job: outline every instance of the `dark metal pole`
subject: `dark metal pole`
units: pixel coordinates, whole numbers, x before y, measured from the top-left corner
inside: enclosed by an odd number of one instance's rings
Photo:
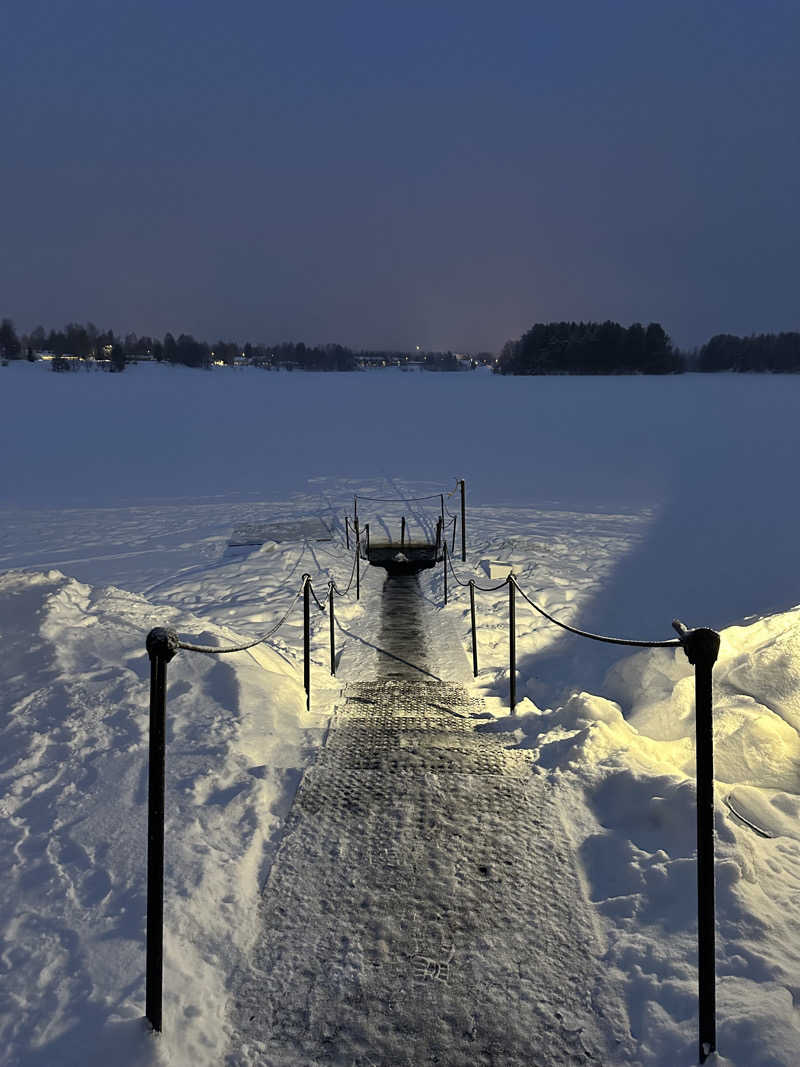
[[[455,553],[456,531],[456,518],[454,517],[452,521],[453,532],[452,535],[452,543],[451,554]]]
[[[509,645],[510,665],[509,694],[510,712],[514,714],[516,703],[516,645],[515,622],[515,593],[516,585],[513,573],[508,577],[509,593]]]
[[[303,625],[304,647],[304,686],[306,694],[307,710],[310,710],[310,579],[310,574],[303,574]]]
[[[334,603],[334,584],[331,580],[329,583],[329,612],[330,634],[330,674],[335,677],[335,626]]]
[[[470,579],[469,583],[470,597],[471,628],[472,640],[473,676],[477,678],[478,670],[477,641],[476,634],[475,588],[474,580]]]
[[[444,529],[445,523],[445,515],[444,494],[440,494],[440,513],[442,529]]]
[[[349,525],[349,516],[346,515],[345,518],[346,545],[348,549],[350,548]]]
[[[162,1031],[163,945],[164,848],[165,794],[166,704],[167,665],[179,649],[179,637],[174,631],[156,627],[147,636],[146,645],[151,667],[148,778],[147,900],[146,939],[146,1016],[155,1031]]]
[[[720,636],[716,631],[706,628],[689,630],[677,620],[672,624],[680,636],[688,659],[695,668],[697,831],[698,939],[699,1060],[701,1064],[716,1050],[715,888],[714,792],[713,779],[713,707],[712,674],[719,650]]]
[[[365,526],[366,548],[367,553],[369,553],[370,547],[370,525],[368,522]]]
[[[436,557],[438,558],[441,546],[442,536],[442,520],[440,517],[437,521],[436,534]]]
[[[360,600],[360,545],[358,541],[356,547],[356,590],[357,600]]]
[[[401,547],[404,547],[405,543],[406,525],[406,520],[405,516],[402,516],[401,521]]]
[[[466,561],[466,553],[465,514],[465,481],[461,478],[460,485],[461,511],[461,555],[462,561]]]
[[[444,594],[444,604],[447,605],[448,601],[448,579],[447,574],[448,556],[447,545],[445,541],[443,555],[443,572]]]

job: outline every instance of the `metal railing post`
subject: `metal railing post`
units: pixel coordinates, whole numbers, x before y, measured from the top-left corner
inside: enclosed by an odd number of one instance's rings
[[[511,714],[514,714],[516,703],[516,645],[515,622],[515,595],[516,583],[512,572],[508,577],[509,595],[509,649],[510,665],[509,688],[509,701]]]
[[[438,558],[441,547],[442,537],[442,520],[440,517],[437,521],[436,532],[436,556],[438,560]]]
[[[444,529],[445,523],[445,513],[444,496],[443,492],[440,496],[440,518],[442,529]]]
[[[357,540],[356,547],[356,595],[358,601],[360,597],[360,542]]]
[[[720,644],[720,635],[712,629],[704,628],[689,630],[678,619],[673,624],[680,637],[688,659],[695,668],[697,853],[698,919],[698,991],[699,1059],[701,1065],[716,1049],[715,891],[714,787],[713,782],[713,702],[712,675]]]
[[[460,483],[461,520],[461,555],[462,561],[466,561],[466,542],[465,525],[466,521],[465,517],[466,513],[465,508],[465,481],[461,478]]]
[[[368,554],[370,550],[370,525],[368,522],[365,526],[366,550]]]
[[[401,547],[405,547],[406,525],[406,519],[404,514],[401,519]]]
[[[345,520],[346,545],[348,550],[350,548],[349,525],[349,516],[345,515]]]
[[[447,545],[445,541],[443,556],[443,570],[444,592],[444,604],[447,605],[448,601],[448,585],[447,570],[448,558]]]
[[[472,644],[473,676],[477,678],[478,672],[477,639],[476,634],[475,588],[475,583],[473,579],[469,579],[470,603],[471,625]]]
[[[310,575],[306,573],[302,576],[303,580],[303,627],[304,649],[304,686],[306,694],[307,710],[310,710],[310,591]]]
[[[146,961],[146,1016],[155,1031],[162,1031],[163,943],[164,852],[166,724],[166,693],[167,665],[178,651],[179,639],[175,631],[159,627],[152,629],[145,640],[151,667],[149,735],[148,786]]]
[[[330,652],[330,674],[335,677],[335,627],[334,604],[334,585],[333,581],[329,581],[329,608]]]
[[[453,530],[452,535],[452,541],[451,554],[455,554],[456,532],[457,519],[453,516],[452,525]]]

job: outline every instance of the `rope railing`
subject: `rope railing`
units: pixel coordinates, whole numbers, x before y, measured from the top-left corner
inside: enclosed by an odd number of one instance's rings
[[[355,493],[353,500],[353,516],[346,515],[344,525],[346,544],[350,548],[350,535],[352,530],[358,541],[359,529],[359,502],[401,504],[438,500],[440,507],[440,526],[437,521],[435,538],[438,561],[440,544],[449,538],[451,522],[452,526],[451,552],[455,552],[459,517],[461,525],[461,560],[466,561],[466,488],[464,479],[458,479],[454,488],[447,493],[442,492],[417,497],[399,496],[390,498],[366,496]],[[404,513],[401,517],[400,536],[400,547],[413,543],[408,531],[407,517]],[[460,493],[460,516],[452,514],[444,503],[457,493]],[[415,518],[424,531],[427,520],[415,514]],[[366,524],[367,534],[366,552],[369,550],[369,524]],[[445,515],[449,516],[449,521],[445,519]]]
[[[146,947],[146,1016],[155,1031],[161,1031],[163,1026],[164,839],[165,833],[166,705],[168,663],[181,651],[211,655],[223,655],[250,650],[273,636],[285,624],[300,598],[303,597],[303,670],[306,707],[310,709],[311,691],[310,666],[310,603],[312,598],[321,612],[330,614],[330,674],[335,677],[334,595],[346,596],[356,578],[357,597],[360,593],[359,565],[361,536],[359,532],[355,546],[353,568],[346,588],[339,591],[335,579],[329,579],[327,585],[327,607],[317,596],[310,573],[303,574],[301,583],[289,606],[277,624],[254,639],[233,646],[215,647],[182,640],[175,630],[165,627],[154,627],[147,635],[146,648],[151,664],[150,683],[148,790],[147,906]]]
[[[509,635],[509,704],[513,716],[516,708],[516,593],[550,623],[579,637],[608,644],[640,648],[682,648],[695,669],[695,695],[697,744],[698,933],[699,965],[699,1035],[701,1064],[716,1048],[715,989],[715,944],[712,672],[719,650],[719,633],[706,628],[690,629],[678,620],[672,622],[678,638],[658,641],[643,641],[592,633],[567,623],[547,611],[522,589],[513,570],[497,585],[483,585],[470,578],[463,581],[453,565],[458,518],[445,509],[443,493],[408,500],[439,499],[441,515],[437,523],[436,559],[443,562],[444,603],[448,602],[448,572],[460,588],[469,588],[473,675],[478,676],[478,660],[475,591],[491,593],[508,587]],[[285,614],[268,631],[245,643],[221,648],[182,641],[175,630],[159,627],[149,631],[146,644],[151,666],[148,801],[146,1016],[156,1032],[162,1030],[164,852],[167,665],[180,650],[218,656],[248,650],[268,640],[284,625],[302,596],[304,645],[303,668],[307,709],[311,701],[310,656],[310,607],[312,598],[320,611],[329,615],[330,673],[336,675],[335,624],[335,596],[345,597],[356,582],[356,598],[360,599],[360,560],[369,557],[369,524],[360,527],[356,496],[352,521],[346,516],[345,531],[348,549],[353,549],[353,565],[346,588],[340,589],[333,577],[327,580],[327,605],[317,596],[311,576],[306,573]],[[448,497],[461,490],[461,557],[465,561],[465,485],[462,479]],[[403,515],[401,543],[406,544],[406,523]],[[446,513],[452,522],[452,549],[448,545],[451,522],[444,522]],[[377,497],[374,502],[396,502]]]
[[[517,591],[531,607],[551,623],[576,636],[611,645],[639,648],[682,648],[695,671],[697,832],[699,1062],[703,1064],[716,1049],[716,1015],[714,837],[713,708],[712,675],[720,645],[720,633],[708,628],[690,629],[677,618],[672,624],[678,638],[657,641],[622,638],[598,634],[575,627],[552,615],[523,590],[512,570],[502,582],[495,586],[480,586],[474,579],[460,580],[449,557],[445,541],[443,561],[443,581],[444,603],[448,602],[448,569],[458,585],[469,588],[473,670],[473,676],[478,676],[478,665],[475,591],[496,592],[507,586],[509,598],[509,702],[511,714],[516,714],[516,642],[515,599]]]
[[[303,592],[304,583],[302,583],[287,610],[279,622],[268,631],[248,643],[235,646],[220,648],[212,646],[205,646],[182,641],[179,640],[176,649],[206,654],[215,654],[220,655],[249,650],[257,645],[265,642],[283,626]]]
[[[332,588],[336,596],[343,597],[348,594],[353,582],[355,576],[357,561],[354,553],[354,558],[353,565],[348,583],[346,587],[343,591],[338,589],[335,581],[330,581],[329,584]]]
[[[412,497],[404,495],[388,498],[374,497],[362,494],[356,494],[356,498],[367,502],[382,503],[407,503],[422,502],[435,499],[440,499],[443,493],[435,493],[416,497]],[[458,484],[446,494],[444,494],[447,500],[457,492],[459,487]]]
[[[506,579],[494,586],[481,586],[472,579],[464,581],[459,578],[452,563],[452,558],[448,555],[449,568],[453,577],[458,585],[465,588],[471,586],[482,592],[491,592],[496,591],[511,583],[515,584],[517,590],[533,609],[555,625],[578,636],[600,642],[633,647],[663,648],[672,647],[680,647],[683,643],[680,638],[658,641],[642,640],[621,638],[598,634],[575,627],[554,616],[529,596],[520,585],[515,574],[511,571]]]

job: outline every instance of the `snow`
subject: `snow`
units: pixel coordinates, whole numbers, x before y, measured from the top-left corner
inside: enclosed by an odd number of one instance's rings
[[[337,599],[337,679],[328,674],[327,617],[313,611],[312,710],[303,694],[299,610],[269,645],[222,659],[180,653],[169,667],[165,1031],[156,1039],[142,1024],[143,1002],[148,629],[167,624],[198,643],[227,644],[267,630],[287,610],[306,570],[321,596],[331,575],[344,588],[351,570],[341,522],[355,492],[386,497],[448,491],[462,474],[468,485],[468,562],[454,561],[459,576],[487,583],[483,560],[509,563],[528,594],[569,623],[631,637],[670,638],[672,618],[723,629],[715,682],[719,1063],[792,1065],[799,1059],[797,890],[800,883],[800,602],[794,546],[800,508],[794,492],[799,380],[789,377],[685,376],[673,379],[506,379],[482,375],[311,375],[139,366],[122,375],[52,374],[26,363],[0,369],[3,519],[0,535],[3,847],[11,863],[0,890],[3,977],[0,1043],[10,1064],[217,1065],[229,1054],[231,983],[259,935],[257,901],[303,770],[314,762],[342,684],[377,677],[386,666],[378,624],[383,576],[365,568],[361,601]],[[556,796],[603,939],[608,981],[626,1009],[636,1052],[623,1061],[665,1066],[696,1061],[693,682],[681,650],[611,651],[562,633],[517,602],[518,709],[508,716],[507,594],[478,594],[480,672],[472,690],[488,710],[484,731],[530,753]],[[432,636],[418,665],[435,677],[470,679],[468,598],[453,582],[443,611],[441,570],[422,574],[421,627]],[[360,521],[395,532],[405,512],[413,530],[433,529],[439,504],[360,505]],[[229,545],[233,530],[259,524],[287,532],[323,521],[334,539]]]

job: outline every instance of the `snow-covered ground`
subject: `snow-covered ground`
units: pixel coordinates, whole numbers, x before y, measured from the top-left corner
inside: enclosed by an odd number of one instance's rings
[[[381,575],[366,570],[362,599],[337,601],[339,676],[333,683],[327,669],[327,619],[315,612],[311,712],[301,691],[299,610],[268,646],[221,659],[180,653],[170,666],[168,780],[165,1034],[156,1041],[142,1024],[147,700],[146,632],[155,624],[171,624],[192,641],[223,644],[267,629],[288,608],[306,570],[322,594],[329,575],[346,585],[351,565],[341,523],[354,493],[399,498],[469,483],[469,557],[458,573],[486,580],[482,559],[508,562],[526,590],[552,612],[587,628],[633,637],[670,638],[672,617],[725,629],[716,679],[719,1024],[720,1050],[736,1066],[797,1063],[800,852],[800,610],[795,545],[800,503],[793,489],[800,444],[800,380],[789,377],[688,376],[672,379],[506,379],[484,375],[315,375],[139,366],[119,375],[53,373],[25,364],[0,368],[0,433],[2,440],[0,563],[3,846],[10,863],[0,890],[3,970],[0,1047],[8,1064],[218,1064],[227,1045],[226,1003],[230,978],[257,934],[255,902],[300,775],[321,743],[338,684],[374,673]],[[479,692],[496,718],[490,727],[531,748],[557,788],[607,944],[608,975],[626,1001],[642,1064],[693,1063],[695,1034],[693,715],[690,667],[680,651],[656,650],[630,656],[565,635],[518,604],[519,714],[507,717],[507,605],[504,595],[479,593]],[[293,521],[318,516],[330,526],[332,540],[229,547],[231,530],[247,522]],[[439,506],[361,503],[361,519],[395,531],[404,512],[416,530],[435,521]],[[451,602],[442,613],[468,646],[468,600],[450,584]],[[422,589],[432,606],[442,604],[442,576],[424,575]]]

